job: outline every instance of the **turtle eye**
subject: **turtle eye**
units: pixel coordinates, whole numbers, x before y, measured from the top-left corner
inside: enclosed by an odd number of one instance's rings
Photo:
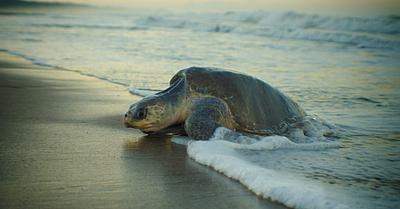
[[[134,116],[135,119],[140,120],[145,118],[147,114],[147,108],[141,108],[137,110]]]

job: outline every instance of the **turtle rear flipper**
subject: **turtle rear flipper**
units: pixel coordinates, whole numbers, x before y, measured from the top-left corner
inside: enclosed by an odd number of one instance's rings
[[[192,107],[188,118],[186,119],[184,128],[188,136],[196,140],[208,140],[213,134],[215,130],[219,127],[233,128],[232,117],[229,108],[226,103],[222,100],[217,98],[210,97],[206,97],[196,101]]]

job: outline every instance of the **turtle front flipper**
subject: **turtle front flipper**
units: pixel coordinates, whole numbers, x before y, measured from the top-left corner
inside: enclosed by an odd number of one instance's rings
[[[184,128],[188,136],[196,140],[208,140],[213,134],[215,130],[219,127],[233,128],[232,116],[228,106],[223,100],[216,98],[211,97],[207,97],[196,101],[192,107],[188,118],[186,119]]]

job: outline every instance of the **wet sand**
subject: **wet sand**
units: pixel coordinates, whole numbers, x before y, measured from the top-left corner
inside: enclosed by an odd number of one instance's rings
[[[73,72],[62,71],[34,65],[20,58],[0,52],[0,208],[141,208],[285,208],[281,205],[258,197],[236,182],[204,166],[197,164],[186,155],[186,147],[172,143],[168,137],[147,137],[138,131],[122,127],[122,115],[129,104],[141,98],[130,95],[125,88],[100,80]]]

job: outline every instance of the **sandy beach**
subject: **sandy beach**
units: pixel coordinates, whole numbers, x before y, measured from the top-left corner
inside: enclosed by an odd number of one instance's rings
[[[168,137],[148,137],[135,130],[125,128],[122,123],[122,116],[129,104],[141,98],[129,94],[123,87],[77,73],[33,65],[24,59],[0,52],[0,103],[1,107],[0,118],[0,208],[284,208],[283,206],[256,196],[238,183],[204,166],[198,164],[187,156],[185,146],[172,143]]]
[[[305,0],[300,3],[289,1],[212,1],[190,0],[185,1],[99,0],[2,0],[0,7],[0,209],[52,208],[172,208],[176,209],[263,208],[311,208],[315,209],[350,208],[376,209],[397,208],[400,204],[400,131],[400,28],[399,7],[390,0],[354,2],[344,1]],[[227,104],[235,130],[219,128],[214,131],[211,140],[199,141],[169,136],[147,136],[138,130],[126,128],[122,119],[130,104],[169,88],[166,101],[184,105],[189,110],[199,110],[199,118],[191,112],[187,115],[197,119],[210,114],[208,110],[192,106],[202,97],[215,97]],[[170,81],[177,72],[192,67],[210,70],[210,74],[183,81],[185,90],[176,95],[179,86],[171,86]],[[144,118],[143,124],[165,115],[164,106],[137,105],[136,118]],[[247,134],[255,128],[257,133],[275,132],[271,136]],[[181,105],[166,105],[167,109],[177,108]],[[171,93],[185,100],[172,99]],[[232,72],[239,77],[233,80]]]

